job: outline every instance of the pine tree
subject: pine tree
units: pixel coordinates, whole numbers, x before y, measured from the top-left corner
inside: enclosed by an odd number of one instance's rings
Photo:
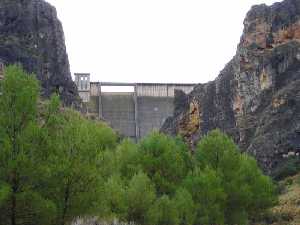
[[[260,215],[275,203],[276,199],[274,190],[274,186],[270,178],[264,175],[253,158],[245,154],[242,154],[238,147],[234,143],[232,139],[218,130],[215,130],[211,132],[200,141],[197,148],[196,157],[200,168],[208,168],[214,171],[221,180],[222,186],[226,195],[225,208],[224,206],[225,224],[247,224],[249,220]]]
[[[37,156],[37,144],[39,132],[39,128],[37,120],[37,108],[39,92],[39,87],[38,82],[33,75],[25,73],[20,66],[8,66],[5,70],[5,79],[1,81],[2,95],[0,95],[0,167],[0,224],[9,224],[13,225],[26,224],[49,224],[55,211],[55,205],[50,201],[44,198],[35,188],[38,168],[40,163]]]
[[[107,148],[113,148],[116,140],[116,136],[112,130],[102,123],[88,120],[84,118],[80,114],[69,109],[63,109],[63,111],[55,110],[58,113],[52,113],[45,126],[47,136],[48,156],[46,162],[46,167],[49,171],[49,178],[44,180],[43,186],[49,187],[44,193],[55,202],[58,208],[58,223],[64,225],[74,217],[83,214],[88,214],[96,211],[95,207],[98,203],[98,196],[94,193],[98,193],[102,179],[99,172],[99,165],[102,151]],[[54,102],[49,105],[57,105]],[[52,101],[55,101],[55,97]]]
[[[180,185],[182,181],[188,173],[190,165],[189,157],[185,144],[184,144],[178,140],[159,133],[152,133],[141,141],[139,148],[141,153],[141,162],[143,170],[149,177],[153,182],[159,195],[168,194],[174,194],[178,185]]]

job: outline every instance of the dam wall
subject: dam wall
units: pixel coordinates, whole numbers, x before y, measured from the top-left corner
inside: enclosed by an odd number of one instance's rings
[[[167,118],[173,115],[174,106],[173,105],[175,89],[181,90],[187,93],[191,92],[195,84],[140,83],[127,83],[105,82],[90,82],[89,74],[75,74],[75,82],[78,88],[79,94],[82,100],[86,106],[88,115],[92,117],[101,119],[105,121],[113,128],[119,132],[123,136],[138,140],[155,130],[159,130]],[[122,92],[111,92],[103,91],[103,87],[131,87],[132,91]]]

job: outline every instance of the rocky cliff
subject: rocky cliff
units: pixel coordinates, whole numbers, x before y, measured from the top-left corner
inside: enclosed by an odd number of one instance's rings
[[[271,6],[261,5],[254,6],[248,13],[244,22],[244,31],[235,56],[220,73],[215,81],[197,85],[190,95],[186,96],[181,92],[176,93],[174,117],[168,119],[161,130],[172,135],[181,134],[192,147],[204,134],[213,129],[218,128],[231,135],[243,150],[255,156],[258,161],[265,171],[271,173],[290,156],[299,158],[300,146],[300,0],[286,0]]]
[[[42,95],[46,97],[57,91],[66,105],[77,104],[78,98],[77,90],[72,80],[69,67],[69,63],[65,45],[63,29],[61,24],[57,17],[55,8],[43,0],[0,0],[0,59],[4,64],[21,63],[26,71],[31,73],[35,73],[41,82],[42,88]]]

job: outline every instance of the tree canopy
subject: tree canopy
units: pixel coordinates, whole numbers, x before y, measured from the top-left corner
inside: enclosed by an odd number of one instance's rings
[[[246,224],[256,216],[264,213],[276,200],[274,186],[271,179],[263,174],[253,158],[241,152],[232,139],[218,130],[212,131],[201,139],[193,155],[180,137],[172,137],[156,132],[150,134],[138,143],[131,140],[119,140],[115,132],[103,122],[89,120],[78,112],[61,106],[59,96],[53,95],[50,100],[41,99],[38,81],[33,74],[28,74],[18,65],[6,67],[5,78],[1,81],[0,110],[0,225],[69,225],[77,216],[96,216],[105,220],[118,219],[125,222],[133,222],[143,225],[177,225]]]

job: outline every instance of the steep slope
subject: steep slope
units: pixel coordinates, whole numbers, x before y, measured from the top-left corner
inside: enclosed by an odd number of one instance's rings
[[[278,203],[275,207],[271,208],[268,214],[263,218],[264,222],[256,223],[252,225],[300,225],[300,206],[299,208],[300,201],[300,174],[291,177],[289,177],[279,183],[280,189]]]
[[[57,17],[55,8],[43,0],[0,0],[0,59],[4,64],[21,63],[28,72],[32,72],[36,74],[38,79],[41,81],[43,96],[47,97],[54,92],[58,92],[61,96],[65,104],[70,105],[78,102],[78,96],[76,87],[72,81],[69,67],[69,63],[65,45],[63,29],[61,24]]]
[[[266,172],[271,173],[285,161],[288,155],[292,157],[299,157],[300,147],[300,0],[286,0],[271,6],[261,5],[254,6],[248,13],[244,22],[244,31],[235,56],[226,66],[215,81],[197,85],[190,95],[184,97],[182,92],[176,95],[180,97],[175,100],[175,109],[174,116],[168,119],[162,128],[163,132],[173,135],[181,134],[192,147],[204,134],[213,129],[218,128],[231,135],[243,150],[255,156],[260,164]]]

